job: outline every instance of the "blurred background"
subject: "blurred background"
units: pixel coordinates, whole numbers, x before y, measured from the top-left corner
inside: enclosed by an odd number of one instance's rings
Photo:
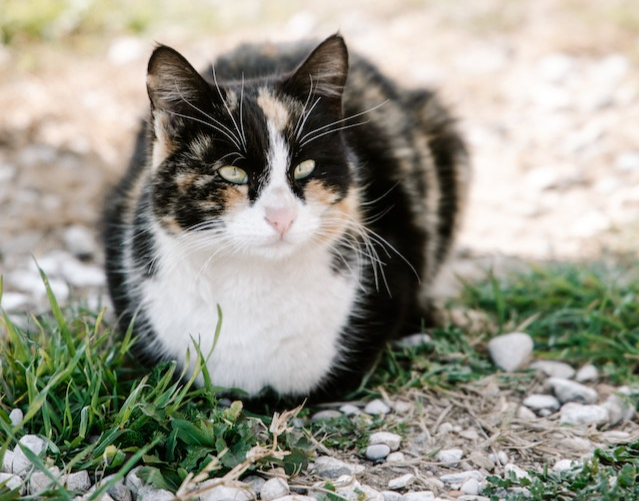
[[[33,255],[47,272],[61,301],[77,290],[88,291],[97,302],[101,296],[103,259],[98,237],[100,213],[108,187],[124,172],[139,122],[146,112],[145,70],[148,57],[156,42],[173,46],[200,68],[240,42],[281,41],[324,37],[340,30],[352,50],[366,54],[394,79],[409,87],[434,87],[456,113],[473,154],[474,182],[453,270],[468,275],[480,264],[498,266],[507,259],[554,260],[638,259],[638,3],[634,0],[473,0],[349,0],[298,1],[220,0],[161,1],[145,0],[3,0],[0,9],[0,273],[5,276],[3,306],[8,310],[42,302],[44,292],[33,263]]]

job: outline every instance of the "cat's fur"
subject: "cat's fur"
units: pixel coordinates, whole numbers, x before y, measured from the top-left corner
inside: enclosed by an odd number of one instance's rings
[[[245,46],[222,58],[200,76],[178,52],[163,46],[156,49],[149,62],[147,84],[151,105],[148,127],[140,134],[129,170],[109,200],[105,221],[108,285],[123,329],[135,316],[136,352],[147,361],[176,360],[181,367],[196,360],[195,342],[200,344],[214,385],[242,390],[252,398],[271,392],[282,397],[332,398],[355,388],[388,340],[417,331],[431,316],[430,287],[449,251],[460,216],[468,178],[467,152],[450,116],[430,92],[401,90],[364,59],[348,55],[342,36],[335,35],[316,46],[305,43],[288,46]],[[212,352],[219,305],[222,312],[221,333]],[[222,169],[230,164],[243,170]]]

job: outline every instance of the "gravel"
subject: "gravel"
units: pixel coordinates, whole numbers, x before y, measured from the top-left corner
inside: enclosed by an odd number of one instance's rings
[[[533,341],[528,334],[516,332],[495,337],[489,342],[488,346],[489,354],[495,365],[506,372],[512,372],[520,369],[526,366],[530,359],[533,349]]]
[[[547,380],[547,383],[559,401],[563,403],[572,402],[587,404],[594,404],[598,399],[598,395],[595,390],[580,383],[554,377]]]

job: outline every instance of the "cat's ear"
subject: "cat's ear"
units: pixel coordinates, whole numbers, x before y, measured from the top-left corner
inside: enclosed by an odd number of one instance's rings
[[[175,150],[174,140],[182,125],[190,119],[201,120],[211,106],[210,87],[204,79],[183,56],[173,49],[166,46],[159,46],[154,51],[149,61],[147,75],[147,90],[151,106],[151,129],[153,136],[152,150],[153,160],[153,166],[156,167]]]
[[[341,111],[343,90],[346,83],[348,71],[348,53],[346,45],[341,35],[337,34],[328,38],[316,47],[303,63],[282,84],[282,90],[287,93],[298,97],[305,101],[310,94],[326,98],[328,105],[338,107],[337,111]]]

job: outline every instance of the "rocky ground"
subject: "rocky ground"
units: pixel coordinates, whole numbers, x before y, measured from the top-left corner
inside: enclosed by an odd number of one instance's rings
[[[48,274],[53,289],[61,303],[76,297],[94,307],[109,303],[104,294],[103,255],[98,237],[100,213],[108,188],[124,170],[135,133],[146,106],[144,71],[154,40],[175,46],[200,66],[242,40],[291,40],[304,36],[322,36],[341,30],[352,49],[365,53],[406,86],[434,86],[455,109],[473,153],[474,181],[456,258],[447,276],[482,277],[482,269],[518,260],[589,260],[638,252],[638,92],[637,5],[627,0],[514,2],[491,0],[468,2],[375,2],[326,0],[320,5],[303,1],[300,9],[274,13],[270,3],[240,2],[229,10],[229,21],[214,34],[170,27],[137,37],[119,34],[79,44],[56,40],[52,43],[19,43],[0,48],[0,273],[4,277],[3,309],[11,312],[46,308],[46,297],[34,260]],[[637,438],[637,426],[612,411],[613,390],[594,377],[583,380],[591,389],[586,397],[564,398],[561,384],[542,376],[527,392],[501,390],[491,378],[456,395],[417,393],[388,397],[389,419],[409,421],[410,434],[390,456],[369,460],[340,458],[348,463],[337,470],[352,490],[356,481],[380,492],[388,490],[408,496],[406,491],[429,491],[448,499],[473,494],[489,472],[504,474],[508,469],[547,464],[562,469],[598,445]],[[455,281],[444,280],[442,294],[455,294]],[[426,467],[420,454],[440,449]],[[559,425],[567,419],[586,421],[574,428]],[[316,466],[312,480],[329,476]],[[614,427],[603,433],[596,427],[606,421]],[[358,462],[367,466],[354,479]],[[407,483],[394,491],[388,482]],[[400,495],[384,494],[387,501]]]

